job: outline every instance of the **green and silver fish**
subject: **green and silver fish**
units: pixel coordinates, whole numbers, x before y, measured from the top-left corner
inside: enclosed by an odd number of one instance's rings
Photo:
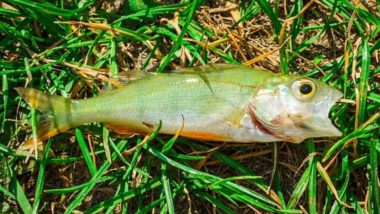
[[[43,141],[53,136],[77,126],[88,123],[100,122],[116,132],[122,134],[143,134],[150,133],[161,120],[163,125],[159,133],[168,134],[174,134],[181,129],[180,136],[203,140],[235,142],[263,142],[286,141],[298,144],[307,138],[331,136],[340,136],[341,132],[332,124],[328,116],[331,106],[343,95],[340,91],[318,80],[294,75],[284,75],[239,65],[215,65],[186,69],[169,73],[156,73],[147,75],[137,80],[131,81],[123,87],[103,93],[96,97],[87,99],[75,100],[47,94],[33,88],[16,88],[18,92],[29,105],[46,114],[40,118],[38,125],[38,141]],[[31,148],[33,144],[31,140],[23,146]]]

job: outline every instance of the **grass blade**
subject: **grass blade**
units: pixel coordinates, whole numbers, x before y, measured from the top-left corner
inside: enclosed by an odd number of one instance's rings
[[[96,174],[97,170],[95,164],[92,159],[91,154],[84,139],[81,131],[79,130],[81,129],[76,128],[75,131],[75,135],[77,139],[78,144],[81,150],[85,161],[91,174],[92,175],[94,176]]]
[[[338,194],[338,193],[331,179],[328,174],[320,163],[321,162],[317,162],[316,167],[317,165],[317,169],[322,178],[324,179],[330,189],[333,193],[336,198],[336,200],[340,202],[343,205],[349,208],[353,208],[353,207],[349,205],[342,201]]]
[[[45,169],[47,164],[46,160],[49,154],[52,141],[50,139],[44,149],[44,150],[42,159],[40,163],[40,167],[37,179],[36,189],[33,206],[32,213],[38,213],[39,204],[40,204],[42,196],[45,179]]]
[[[240,200],[242,200],[246,202],[249,202],[265,210],[271,211],[275,211],[277,209],[272,206],[276,206],[278,205],[274,202],[248,189],[233,183],[228,182],[228,189],[229,188],[233,191],[237,191],[245,194],[250,197],[255,198],[255,200],[251,200],[250,198],[242,198],[238,196]],[[180,169],[194,176],[200,176],[204,179],[221,180],[221,179],[212,175],[205,173],[199,171],[174,161],[163,154],[157,150],[151,147],[150,147],[146,144],[145,143],[142,147],[154,155],[162,161],[172,166]],[[224,185],[225,188],[227,185]],[[246,196],[241,196],[244,197]]]
[[[25,213],[32,213],[32,207],[28,200],[24,191],[22,187],[14,174],[8,166],[8,169],[9,173],[11,176],[10,188],[15,197],[18,204],[21,208],[21,210]]]
[[[165,164],[161,164],[161,169],[162,173],[161,182],[162,183],[165,196],[168,209],[169,214],[174,214],[175,212],[173,198],[170,187],[170,181],[167,175],[167,165]]]
[[[185,35],[186,31],[192,20],[196,10],[200,3],[200,1],[198,0],[193,0],[192,3],[189,8],[189,12],[186,19],[186,22],[181,31],[181,32],[178,37],[173,46],[167,55],[162,59],[161,64],[158,70],[159,72],[163,72],[163,71],[167,66],[172,59],[172,58],[174,54],[179,48]]]
[[[366,103],[368,90],[367,84],[368,86],[368,80],[370,72],[370,55],[368,47],[368,39],[364,39],[364,40],[362,44],[362,67],[360,76],[359,91],[359,99],[358,120],[359,124],[360,124],[364,123],[367,115],[366,114],[366,109],[367,101]]]
[[[76,198],[70,203],[65,212],[66,213],[72,213],[76,207],[80,205],[80,204],[91,190],[94,188],[97,182],[96,181],[103,176],[103,175],[106,171],[111,165],[111,162],[107,161],[96,171],[96,172],[93,176],[89,182],[89,185],[82,189]],[[122,141],[117,144],[118,148],[121,149],[126,145],[126,141]],[[116,159],[117,155],[115,154],[113,154],[111,155],[112,161]]]
[[[308,167],[303,174],[301,178],[297,183],[296,187],[295,187],[293,192],[288,202],[287,207],[287,208],[291,209],[295,208],[307,187],[310,179],[310,167]]]
[[[3,108],[2,120],[0,132],[3,133],[4,131],[6,120],[5,120],[7,115],[8,103],[9,96],[8,93],[9,93],[8,80],[6,75],[2,75],[2,88],[3,104],[4,107]]]
[[[272,7],[269,3],[269,1],[261,0],[257,0],[257,3],[264,12],[268,15],[274,26],[275,32],[277,37],[279,35],[281,28],[281,24],[279,20],[277,15],[275,13],[273,9],[272,11]]]
[[[368,143],[370,143],[369,163],[367,167],[369,168],[370,176],[369,183],[371,198],[372,199],[368,202],[372,204],[367,205],[369,206],[373,206],[372,210],[373,212],[371,213],[380,213],[380,194],[378,182],[379,180],[379,168],[378,153],[375,146],[380,144],[379,138],[376,139],[378,140],[374,140]]]
[[[141,194],[156,188],[160,186],[161,184],[160,180],[158,179],[154,179],[149,182],[149,183],[142,185],[136,189],[132,189],[121,195],[99,203],[95,206],[89,209],[84,213],[97,213],[102,211],[106,209],[111,206],[113,206],[120,203],[128,200]]]
[[[317,162],[314,156],[310,156],[308,167],[310,169],[310,173],[308,187],[308,192],[309,212],[312,213],[317,213],[317,197],[316,199],[317,193],[317,177],[316,162]],[[315,148],[314,143],[312,140],[307,140],[306,144],[308,151],[309,155],[315,152]]]

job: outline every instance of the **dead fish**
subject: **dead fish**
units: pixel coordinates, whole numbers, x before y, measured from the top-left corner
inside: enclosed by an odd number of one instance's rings
[[[96,97],[85,99],[70,99],[44,93],[36,89],[28,88],[15,88],[21,97],[32,107],[42,112],[38,124],[38,141],[40,142],[72,128],[86,123],[99,122],[104,124],[112,130],[120,134],[147,134],[162,120],[161,134],[174,134],[183,126],[180,136],[201,140],[214,141],[241,142],[264,142],[285,141],[295,143],[299,143],[308,138],[332,136],[340,136],[341,132],[332,124],[328,116],[331,106],[343,95],[340,91],[320,81],[302,76],[277,74],[271,72],[239,65],[215,65],[184,69],[168,73],[154,73],[129,82],[124,87],[103,93]],[[33,148],[33,141],[30,140],[22,146],[28,148]]]

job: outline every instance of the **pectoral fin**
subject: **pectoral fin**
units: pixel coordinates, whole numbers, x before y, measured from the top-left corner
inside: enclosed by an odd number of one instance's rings
[[[242,109],[235,109],[237,110],[233,112],[228,116],[230,117],[226,118],[226,122],[228,122],[234,126],[239,127],[243,126],[242,125],[242,121],[243,119],[247,114],[247,112]]]

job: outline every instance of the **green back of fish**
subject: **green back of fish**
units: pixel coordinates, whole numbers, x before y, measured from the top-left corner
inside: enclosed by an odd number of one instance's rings
[[[198,69],[187,69],[170,73],[151,75],[136,81],[131,82],[123,88],[107,92],[95,98],[89,99],[80,103],[77,108],[76,114],[78,119],[82,122],[100,122],[120,124],[122,126],[134,124],[137,128],[141,128],[142,121],[148,123],[152,123],[156,124],[159,120],[163,120],[167,125],[178,127],[184,118],[187,124],[194,126],[201,121],[214,121],[218,118],[222,120],[228,120],[235,115],[239,114],[246,109],[250,97],[252,97],[256,89],[264,84],[267,79],[276,75],[270,72],[234,65],[220,65],[216,67],[202,67]],[[199,124],[200,127],[206,124]]]

